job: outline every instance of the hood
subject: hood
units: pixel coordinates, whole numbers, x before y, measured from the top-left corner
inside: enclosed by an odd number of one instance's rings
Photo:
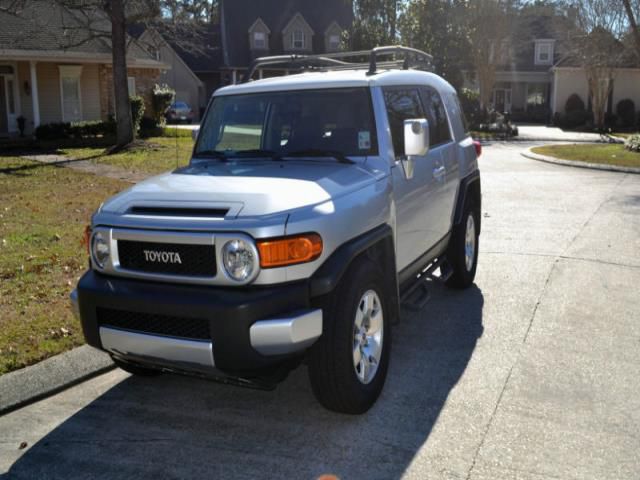
[[[194,165],[148,179],[113,197],[102,206],[101,213],[125,214],[133,207],[166,206],[219,209],[229,210],[224,217],[231,218],[269,215],[323,203],[360,189],[377,179],[374,175],[358,164],[349,165],[316,161],[256,162],[247,160],[226,163],[214,161]]]

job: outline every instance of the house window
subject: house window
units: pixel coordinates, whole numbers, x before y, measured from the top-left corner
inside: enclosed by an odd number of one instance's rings
[[[536,42],[535,51],[535,64],[540,65],[547,65],[552,63],[553,57],[553,42]]]
[[[253,35],[253,45],[255,49],[265,49],[266,47],[266,36],[264,32],[254,32]]]
[[[8,111],[10,115],[15,115],[15,106],[14,87],[14,83],[13,79],[7,78],[6,83],[6,87],[8,102]]]
[[[136,95],[136,86],[135,77],[128,76],[130,77],[127,77],[128,90],[129,96],[133,96]]]
[[[546,104],[546,99],[547,85],[543,83],[531,83],[527,85],[527,99],[526,97],[527,108],[534,108],[537,106],[541,106]]]
[[[305,47],[305,36],[303,31],[301,30],[294,30],[292,33],[291,39],[292,39],[291,45],[293,49],[304,49]]]
[[[62,118],[63,122],[77,122],[82,120],[81,89],[80,79],[82,68],[81,66],[59,66],[60,76],[60,87]]]
[[[336,34],[333,34],[329,36],[329,49],[332,51],[336,51],[339,49],[340,43],[340,36]]]

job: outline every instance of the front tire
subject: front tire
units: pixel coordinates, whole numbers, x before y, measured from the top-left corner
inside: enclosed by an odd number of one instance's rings
[[[467,202],[463,212],[462,221],[454,227],[447,251],[447,259],[452,269],[453,273],[446,282],[446,285],[453,288],[463,289],[468,287],[474,282],[477,266],[479,242],[479,218],[480,212],[469,202]]]
[[[310,348],[308,368],[311,385],[317,399],[327,409],[342,413],[363,414],[374,404],[381,392],[386,378],[391,346],[390,309],[391,304],[382,270],[372,261],[366,258],[355,261],[323,306],[324,314],[323,336]]]

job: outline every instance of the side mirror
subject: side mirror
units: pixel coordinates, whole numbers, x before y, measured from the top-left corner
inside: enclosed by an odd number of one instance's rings
[[[430,140],[429,133],[429,125],[427,119],[408,119],[404,121],[404,132],[405,154],[407,157],[414,156],[422,156],[426,155],[429,149],[429,144]]]
[[[199,128],[196,128],[192,130],[192,135],[191,135],[193,140],[195,141],[197,138],[199,132]]]

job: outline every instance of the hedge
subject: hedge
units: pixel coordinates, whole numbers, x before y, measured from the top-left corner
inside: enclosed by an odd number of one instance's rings
[[[100,136],[113,136],[116,132],[116,126],[115,121],[111,120],[105,121],[67,122],[60,122],[45,124],[38,126],[34,132],[35,136],[38,140],[51,140],[75,138],[75,139],[88,138],[94,138]]]

